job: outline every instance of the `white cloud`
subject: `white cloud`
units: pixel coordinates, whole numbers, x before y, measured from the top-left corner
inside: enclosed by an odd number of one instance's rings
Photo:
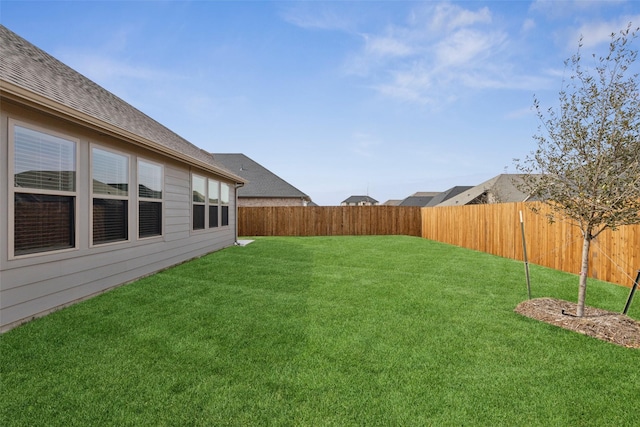
[[[517,110],[513,110],[513,111],[507,113],[504,117],[508,119],[520,119],[524,117],[535,117],[536,112],[532,105],[528,107],[525,107]]]
[[[603,18],[610,16],[610,11],[614,11],[628,1],[624,0],[590,1],[578,0],[562,1],[552,0],[535,0],[528,9],[532,12],[542,16],[547,20],[561,22],[565,21],[569,22],[564,28],[556,30],[561,42],[570,51],[577,49],[578,41],[582,36],[583,47],[588,48],[594,48],[610,42],[612,33],[618,34],[621,30],[625,29],[630,22],[635,26],[640,25],[640,14],[633,14],[621,16],[617,14],[616,18],[611,19]],[[586,16],[598,17],[587,21]]]
[[[557,19],[565,17],[574,16],[578,13],[589,11],[595,11],[612,6],[616,6],[621,3],[624,3],[628,0],[614,0],[596,1],[574,0],[566,0],[562,1],[554,0],[534,0],[531,4],[529,8],[530,11],[540,13],[551,19]]]
[[[468,10],[456,5],[448,3],[442,3],[435,6],[431,14],[430,25],[431,31],[451,31],[459,28],[463,28],[477,24],[490,24],[492,20],[491,14],[487,6],[477,11]]]
[[[500,54],[508,42],[507,34],[492,24],[492,15],[486,7],[474,12],[449,3],[440,3],[412,12],[405,26],[386,27],[384,35],[368,35],[366,39],[369,43],[349,62],[352,71],[356,63],[359,74],[375,81],[370,85],[382,95],[405,101],[436,107],[452,102],[460,97],[466,88],[496,87],[502,77],[492,76],[496,71],[491,59]]]
[[[116,53],[110,56],[105,51],[90,52],[66,50],[55,55],[62,61],[88,78],[109,91],[182,135],[188,135],[189,129],[182,129],[184,123],[172,123],[175,119],[177,111],[187,112],[186,117],[206,120],[219,111],[221,102],[209,96],[204,91],[196,92],[190,89],[189,80],[177,71],[172,71],[167,68],[155,67],[118,58]]]
[[[167,67],[162,67],[142,65],[130,59],[120,59],[136,57],[131,55],[132,47],[130,41],[133,35],[140,31],[135,25],[124,24],[114,29],[106,35],[101,46],[90,51],[84,50],[62,49],[57,52],[56,56],[91,79],[104,86],[108,86],[110,82],[131,80],[146,81],[158,81],[177,78],[177,75],[172,75],[164,71],[158,71]]]
[[[287,7],[282,9],[280,15],[287,22],[296,26],[307,29],[351,31],[352,23],[347,16],[330,7],[326,7],[319,3],[299,3],[287,4]]]
[[[403,56],[407,56],[414,53],[414,49],[406,42],[390,36],[376,36],[364,35],[365,43],[365,50],[368,54],[380,56],[395,56],[399,57]]]
[[[397,73],[394,79],[387,83],[382,83],[373,87],[382,95],[404,101],[414,102],[422,104],[429,104],[432,97],[426,95],[426,89],[431,86],[429,74],[419,74],[408,72],[404,73]]]
[[[120,79],[153,80],[162,80],[176,77],[149,67],[133,64],[113,58],[108,57],[103,53],[98,54],[94,53],[88,53],[67,51],[61,52],[58,56],[63,61],[93,80],[106,84],[110,81]]]
[[[531,31],[536,28],[536,23],[534,19],[528,18],[523,22],[521,30],[524,32],[528,32]]]
[[[443,67],[470,65],[479,56],[485,57],[490,55],[498,49],[505,41],[506,37],[504,34],[495,32],[486,32],[465,28],[457,31],[450,36],[438,43],[436,47],[436,58],[438,66]]]
[[[129,40],[132,34],[134,34],[137,30],[134,26],[124,26],[119,28],[115,28],[108,34],[108,38],[102,50],[105,50],[109,52],[125,52],[129,45]]]
[[[582,41],[585,48],[592,48],[604,44],[608,44],[611,40],[611,34],[619,34],[620,31],[626,29],[630,21],[636,26],[640,25],[640,15],[622,17],[616,20],[593,22],[583,24],[570,35],[568,43],[571,48],[575,47],[580,36],[584,37]]]
[[[353,143],[352,144],[352,151],[357,155],[361,157],[366,157],[368,158],[373,156],[375,148],[380,145],[380,142],[373,136],[365,132],[357,131],[352,134]]]
[[[520,72],[522,65],[516,59],[521,53],[508,50],[515,45],[501,20],[496,20],[488,7],[474,8],[474,3],[442,3],[420,3],[408,13],[405,22],[386,23],[378,30],[369,28],[366,32],[355,30],[357,19],[347,25],[338,15],[325,8],[290,8],[286,19],[305,28],[339,29],[362,40],[361,48],[349,55],[344,62],[344,70],[347,74],[361,78],[367,87],[374,89],[380,95],[408,102],[439,108],[466,96],[473,90],[512,88],[529,90],[548,85],[546,80]],[[528,19],[521,25],[521,31],[530,31],[537,26],[533,19]],[[317,14],[308,13],[311,9],[321,12]]]

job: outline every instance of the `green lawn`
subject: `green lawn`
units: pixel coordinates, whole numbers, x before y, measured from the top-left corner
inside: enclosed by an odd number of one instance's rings
[[[640,426],[640,353],[519,316],[512,309],[527,296],[522,263],[415,237],[357,237],[259,238],[249,246],[228,248],[117,289],[12,330],[0,337],[0,426],[100,426],[270,425],[315,426],[375,425]],[[578,277],[532,265],[532,296],[548,296],[575,301]],[[629,289],[591,280],[586,304],[621,312]],[[640,301],[634,301],[629,315],[640,319]]]

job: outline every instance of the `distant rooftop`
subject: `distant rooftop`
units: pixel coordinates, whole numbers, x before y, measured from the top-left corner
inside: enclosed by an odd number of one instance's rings
[[[353,195],[341,202],[342,203],[352,204],[355,203],[363,203],[361,202],[375,204],[379,203],[378,201],[369,196],[363,195]]]
[[[529,200],[529,195],[519,190],[514,184],[522,180],[522,175],[518,174],[500,174],[476,186],[462,191],[457,195],[446,200],[439,204],[439,206],[450,206],[485,203],[489,202],[494,203],[519,202]],[[489,196],[492,200],[486,200]]]
[[[423,207],[427,205],[435,196],[439,194],[439,192],[417,192],[412,195],[404,199],[398,206],[414,206]]]
[[[472,188],[472,186],[455,186],[447,190],[438,194],[432,198],[426,206],[427,207],[431,207],[436,206],[442,203],[447,200],[456,196],[463,192],[468,190]]]

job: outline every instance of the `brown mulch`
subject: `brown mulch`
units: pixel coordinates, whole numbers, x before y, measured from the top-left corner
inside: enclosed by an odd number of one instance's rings
[[[550,298],[538,298],[525,301],[519,304],[514,311],[522,315],[605,341],[628,348],[640,348],[640,322],[622,314],[585,306],[584,317],[575,317],[576,309],[576,303]]]

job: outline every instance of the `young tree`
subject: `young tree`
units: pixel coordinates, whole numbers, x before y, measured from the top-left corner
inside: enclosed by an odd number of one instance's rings
[[[541,124],[535,137],[538,144],[537,149],[521,161],[516,158],[516,166],[525,176],[520,189],[543,200],[552,207],[551,221],[558,215],[567,219],[579,227],[583,236],[582,261],[579,286],[577,316],[582,317],[584,312],[591,241],[607,228],[615,229],[619,226],[640,223],[640,96],[637,75],[631,71],[638,53],[629,46],[636,39],[639,27],[632,31],[630,25],[618,34],[612,33],[607,56],[594,56],[592,69],[583,67],[582,42],[581,37],[577,53],[565,62],[565,68],[570,67],[573,73],[559,93],[559,107],[542,111],[538,97],[534,97],[534,106]]]

